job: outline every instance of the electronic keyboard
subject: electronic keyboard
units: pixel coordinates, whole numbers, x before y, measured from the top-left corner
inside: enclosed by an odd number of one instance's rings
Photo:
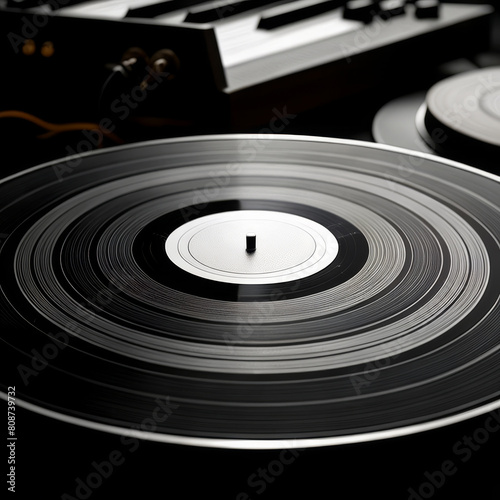
[[[119,63],[124,53],[131,47],[138,48],[149,56],[162,50],[172,51],[179,62],[177,77],[160,100],[157,94],[153,100],[157,114],[193,122],[206,120],[234,130],[269,121],[274,109],[298,112],[365,90],[388,78],[407,72],[417,74],[420,68],[487,49],[489,41],[489,23],[494,9],[489,5],[443,3],[426,0],[405,1],[271,0],[171,0],[155,2],[151,0],[115,0],[93,1],[69,0],[6,0],[0,15],[1,50],[10,67],[27,77],[9,92],[21,102],[29,101],[33,91],[33,79],[38,83],[32,105],[38,107],[41,96],[46,101],[60,96],[85,112],[94,106],[111,67]],[[9,93],[6,85],[14,83],[3,81],[2,91]]]

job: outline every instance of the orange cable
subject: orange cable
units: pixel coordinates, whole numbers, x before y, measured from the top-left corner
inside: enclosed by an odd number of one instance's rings
[[[102,133],[118,144],[125,142],[115,134],[105,129],[101,129],[98,124],[89,122],[79,122],[60,124],[56,124],[48,122],[26,112],[15,110],[9,110],[7,111],[0,111],[0,118],[17,118],[29,121],[47,130],[49,132],[38,137],[43,138],[47,138],[62,132],[78,130],[102,130]]]

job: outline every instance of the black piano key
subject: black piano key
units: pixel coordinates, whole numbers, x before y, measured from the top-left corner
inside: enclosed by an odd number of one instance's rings
[[[400,15],[404,15],[406,10],[406,0],[384,0],[379,3],[379,14],[382,19],[389,19]]]
[[[83,3],[90,1],[88,0],[65,0],[63,5],[61,2],[53,1],[49,2],[49,1],[44,2],[43,0],[7,0],[6,6],[10,8],[16,8],[25,9],[47,5],[49,6],[51,10],[57,10],[66,7]]]
[[[350,20],[360,21],[368,25],[373,19],[378,9],[378,2],[370,0],[350,0],[345,4],[343,12],[343,18]]]
[[[200,23],[207,23],[236,15],[255,9],[264,7],[271,4],[284,3],[294,0],[283,0],[279,1],[275,0],[243,0],[230,3],[225,1],[216,3],[209,7],[201,7],[190,10],[184,20],[185,22]]]
[[[207,2],[207,0],[171,0],[148,5],[136,8],[130,8],[125,16],[127,18],[133,17],[140,18],[152,18],[173,12],[177,10],[184,9]]]
[[[320,1],[310,0],[305,0],[287,5],[282,8],[273,9],[268,13],[263,14],[258,25],[259,29],[269,30],[280,27],[318,15],[325,13],[343,6],[346,2],[342,0],[324,0]]]
[[[415,16],[419,19],[437,19],[439,16],[439,12],[440,2],[437,0],[415,0]]]

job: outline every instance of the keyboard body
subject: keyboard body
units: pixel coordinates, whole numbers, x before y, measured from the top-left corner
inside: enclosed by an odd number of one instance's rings
[[[128,47],[139,47],[149,54],[164,48],[172,49],[180,59],[180,70],[176,79],[147,96],[144,112],[175,124],[189,124],[199,131],[239,131],[258,126],[265,126],[279,112],[297,113],[377,87],[385,82],[416,78],[419,73],[440,62],[471,55],[486,49],[489,43],[489,24],[493,9],[490,5],[442,3],[437,19],[416,19],[414,4],[408,4],[404,15],[393,17],[376,16],[370,24],[344,19],[340,8],[272,30],[257,30],[262,8],[209,23],[184,22],[188,8],[151,18],[127,17],[128,9],[150,4],[151,0],[107,0],[99,2],[81,2],[65,7],[62,0],[51,0],[60,2],[58,10],[50,10],[45,7],[14,8],[6,6],[0,13],[1,56],[11,75],[1,81],[1,108],[17,107],[55,119],[92,119],[98,111],[99,94],[112,66],[118,63]],[[23,53],[24,40],[33,40],[37,51],[29,56]],[[38,50],[49,41],[54,48],[52,57],[43,57]]]

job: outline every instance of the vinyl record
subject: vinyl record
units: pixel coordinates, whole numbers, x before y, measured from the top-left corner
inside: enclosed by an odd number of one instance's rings
[[[233,135],[150,142],[63,159],[9,177],[0,184],[2,244],[0,258],[3,275],[1,295],[3,344],[9,374],[18,374],[17,404],[36,412],[85,427],[172,443],[231,448],[283,448],[291,443],[307,447],[372,440],[413,433],[463,420],[500,407],[500,246],[500,186],[498,177],[437,157],[369,143],[295,136],[255,136]],[[2,379],[5,392],[10,381]]]
[[[436,153],[424,140],[420,135],[417,129],[416,122],[416,117],[419,110],[425,101],[426,92],[414,92],[416,93],[401,96],[386,103],[375,115],[372,126],[372,133],[374,140],[378,143],[401,147],[424,153]]]
[[[498,159],[500,152],[500,68],[493,67],[469,71],[446,78],[432,86],[427,92],[403,96],[388,103],[379,110],[374,120],[372,133],[377,142],[414,149],[418,151],[430,152],[498,173]]]

